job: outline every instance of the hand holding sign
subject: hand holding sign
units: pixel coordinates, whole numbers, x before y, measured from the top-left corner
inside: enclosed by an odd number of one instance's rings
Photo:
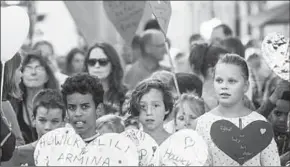
[[[151,9],[158,22],[164,33],[165,35],[167,32],[167,30],[168,28],[171,15],[172,12],[171,3],[170,1],[149,1],[149,3],[151,7]]]
[[[276,33],[271,33],[266,36],[262,43],[262,54],[267,63],[274,72],[281,78],[289,82],[290,82],[290,48],[289,39],[285,37],[281,34],[274,32]]]
[[[155,140],[149,135],[142,131],[133,129],[131,129],[123,132],[122,135],[123,135],[127,137],[133,141],[137,147],[139,155],[139,166],[159,166],[159,151],[158,147],[159,147]]]
[[[166,140],[165,140],[159,148],[160,148],[160,159],[161,165],[170,166],[204,166],[208,157],[208,148],[206,143],[200,135],[198,135],[196,131],[189,129],[184,129],[177,132],[172,135]]]
[[[34,157],[36,166],[100,166],[138,166],[138,158],[137,149],[135,145],[127,138],[119,134],[111,133],[110,135],[109,133],[98,137],[93,141],[87,144],[82,140],[80,136],[75,133],[74,129],[68,128],[59,128],[44,135],[38,142],[34,153]]]
[[[271,126],[268,122],[262,121],[256,121],[251,123],[241,130],[236,126],[232,123],[226,120],[220,120],[212,123],[210,134],[213,141],[217,147],[230,157],[241,165],[242,165],[249,160],[255,156],[263,150],[269,145],[273,138],[273,132]]]
[[[6,62],[13,57],[23,44],[28,35],[29,29],[30,24],[28,15],[26,11],[20,7],[15,6],[11,6],[9,7],[1,7],[1,62]]]
[[[139,26],[139,24],[143,15],[145,6],[145,1],[103,1],[104,8],[106,12],[108,17],[111,21],[117,30],[123,38],[128,44],[131,44],[131,42]]]

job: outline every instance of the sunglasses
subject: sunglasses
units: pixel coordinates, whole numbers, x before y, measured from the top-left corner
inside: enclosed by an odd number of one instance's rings
[[[87,62],[88,65],[91,66],[96,66],[94,65],[98,62],[100,66],[106,66],[110,61],[109,60],[105,58],[100,58],[102,59],[89,59]]]

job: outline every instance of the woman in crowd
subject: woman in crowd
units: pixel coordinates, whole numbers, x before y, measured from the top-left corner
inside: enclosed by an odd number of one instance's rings
[[[47,63],[44,58],[39,55],[35,53],[28,53],[25,57],[23,61],[21,70],[23,74],[21,84],[20,82],[20,87],[23,93],[22,97],[22,101],[18,101],[12,105],[17,113],[17,117],[24,139],[27,144],[37,140],[36,129],[32,126],[33,110],[32,101],[35,95],[41,90],[45,88],[58,89],[59,85],[52,71]]]
[[[106,43],[97,43],[89,48],[87,56],[85,60],[85,68],[88,73],[93,76],[98,77],[101,81],[104,91],[104,104],[112,106],[120,112],[123,103],[125,99],[125,95],[127,90],[123,83],[123,75],[124,75],[123,71],[118,54],[114,48],[110,44]]]
[[[19,87],[19,83],[21,82],[22,72],[20,71],[21,65],[21,61],[22,61],[21,57],[19,53],[16,53],[13,58],[8,61],[5,64],[4,75],[3,92],[2,101],[2,105],[4,116],[9,120],[7,121],[11,123],[12,128],[12,132],[15,134],[16,138],[16,144],[17,146],[25,144],[24,140],[21,133],[19,125],[17,119],[16,112],[18,112],[13,109],[13,103],[11,106],[11,101],[15,100],[19,101],[21,100],[22,92],[20,88]],[[2,74],[1,72],[0,77]]]
[[[16,145],[22,145],[25,143],[21,133],[20,129],[15,112],[12,107],[9,101],[12,98],[21,98],[21,91],[19,87],[19,82],[20,84],[22,74],[20,70],[21,58],[20,54],[16,53],[10,60],[5,63],[4,72],[3,90],[1,99],[0,116],[0,166],[2,162],[10,161],[9,160],[12,156]],[[0,77],[2,80],[2,64],[0,64]],[[7,165],[5,163],[1,165]]]
[[[81,50],[77,48],[73,48],[68,54],[66,58],[66,74],[70,76],[71,76],[75,74],[80,73],[84,71],[84,67],[85,53]]]
[[[245,60],[238,55],[234,54],[227,54],[218,61],[214,71],[214,87],[217,98],[218,96],[219,104],[214,109],[198,118],[196,129],[199,134],[207,141],[210,152],[210,165],[215,166],[241,166],[239,165],[248,166],[280,166],[280,160],[276,143],[273,137],[269,138],[269,144],[257,154],[257,156],[249,157],[249,154],[254,154],[250,150],[248,144],[244,143],[240,146],[244,148],[230,148],[233,149],[240,149],[244,152],[241,158],[246,158],[249,160],[245,160],[238,158],[234,160],[232,155],[224,149],[220,149],[222,144],[216,142],[217,135],[213,134],[221,125],[214,126],[212,125],[219,121],[225,121],[224,126],[227,128],[231,129],[230,126],[226,126],[226,121],[232,124],[241,129],[254,122],[264,122],[268,124],[266,119],[261,115],[249,109],[244,105],[243,98],[249,87],[249,74],[248,67]],[[255,138],[255,136],[251,136],[250,143],[263,139],[267,140],[267,137]],[[234,137],[231,139],[237,142],[243,137]],[[220,133],[226,133],[223,128],[223,131],[221,127]],[[271,128],[271,125],[267,126]],[[269,133],[273,129],[270,129]],[[224,134],[218,134],[221,136]]]

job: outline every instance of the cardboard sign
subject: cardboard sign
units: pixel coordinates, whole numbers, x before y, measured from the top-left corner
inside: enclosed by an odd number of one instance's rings
[[[281,78],[286,81],[290,82],[290,49],[289,38],[287,38],[281,34],[274,32],[275,33],[271,33],[266,36],[262,43],[262,53],[263,57],[266,61],[270,68]]]
[[[119,33],[125,41],[129,44],[131,44],[131,42],[139,26],[139,24],[142,18],[145,6],[145,1],[103,1],[103,5],[107,15]]]
[[[200,135],[198,135],[196,131],[189,129],[184,129],[175,133],[165,140],[159,148],[160,154],[160,160],[161,166],[204,166],[208,157],[208,148],[206,143]]]
[[[139,155],[139,166],[159,166],[159,152],[158,147],[159,147],[155,140],[149,135],[146,133],[140,130],[135,129],[131,129],[123,132],[122,135],[126,136],[127,137],[133,141],[137,147]]]
[[[169,23],[171,16],[172,10],[171,6],[171,2],[169,1],[149,1],[149,3],[151,7],[152,12],[156,18],[160,26],[165,34],[167,33],[167,28],[168,30]]]
[[[6,62],[11,59],[20,48],[22,46],[26,39],[29,31],[30,24],[29,17],[27,13],[23,8],[16,6],[11,6],[7,7],[1,7],[1,62]]]
[[[87,144],[82,140],[80,136],[76,134],[74,130],[70,128],[61,128],[50,132],[44,135],[38,142],[34,153],[34,157],[36,166],[138,166],[138,156],[137,149],[133,142],[127,138],[122,135],[115,133],[109,133],[98,137],[93,141]]]
[[[210,134],[213,141],[217,147],[230,157],[241,165],[255,156],[262,151],[269,145],[273,138],[273,132],[270,123],[263,121],[255,121],[251,123],[245,127],[241,130],[231,122],[226,120],[220,120],[213,123],[211,127]]]

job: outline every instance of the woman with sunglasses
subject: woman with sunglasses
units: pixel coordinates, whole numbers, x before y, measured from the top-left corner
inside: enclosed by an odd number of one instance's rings
[[[123,83],[123,77],[124,73],[121,64],[119,56],[113,46],[107,43],[97,43],[89,48],[85,61],[85,68],[88,73],[93,76],[98,77],[101,81],[104,91],[104,104],[114,107],[117,111],[121,112],[122,105],[125,99],[125,95],[127,91],[126,87]]]

